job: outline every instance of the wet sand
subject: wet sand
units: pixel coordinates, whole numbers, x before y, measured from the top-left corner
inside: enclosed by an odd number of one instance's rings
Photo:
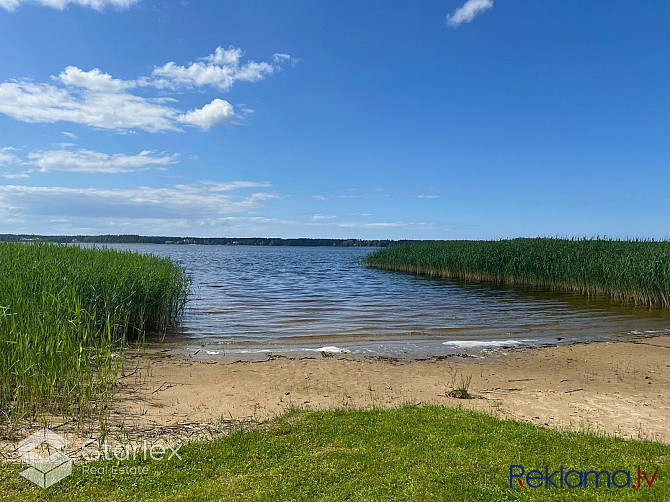
[[[586,430],[629,438],[655,439],[670,444],[670,335],[624,341],[583,343],[566,346],[516,349],[474,354],[478,357],[456,357],[412,362],[348,358],[344,356],[291,359],[280,357],[262,361],[218,360],[198,360],[175,357],[134,357],[126,361],[126,372],[150,370],[150,377],[139,380],[136,373],[122,379],[111,423],[123,417],[126,426],[145,430],[182,424],[218,424],[240,420],[262,421],[283,413],[292,406],[314,409],[376,407],[386,408],[408,403],[415,405],[440,404],[487,411],[503,418],[511,418],[562,430]],[[469,391],[473,399],[449,398],[449,391],[471,376]]]

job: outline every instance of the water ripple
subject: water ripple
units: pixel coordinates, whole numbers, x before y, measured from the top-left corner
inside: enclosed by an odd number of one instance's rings
[[[615,305],[605,298],[590,299],[572,295],[431,279],[392,272],[367,269],[359,266],[359,259],[371,250],[355,248],[320,248],[221,246],[120,245],[116,247],[169,256],[182,262],[194,279],[193,297],[180,328],[166,337],[166,342],[228,353],[312,351],[322,347],[341,347],[354,353],[397,355],[456,352],[479,347],[505,347],[518,343],[540,343],[569,340],[614,337],[637,332],[670,330],[670,319],[667,312]]]

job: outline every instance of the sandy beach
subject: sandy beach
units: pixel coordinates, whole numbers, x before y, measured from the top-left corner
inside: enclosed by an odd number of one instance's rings
[[[292,406],[314,409],[368,407],[392,407],[407,403],[422,405],[432,403],[487,411],[503,418],[511,418],[561,430],[586,430],[629,438],[645,438],[670,443],[670,335],[613,342],[595,342],[560,346],[497,351],[413,362],[349,358],[345,356],[292,359],[280,357],[259,361],[221,360],[197,360],[180,357],[135,356],[126,361],[126,377],[121,378],[111,423],[123,421],[125,427],[148,431],[195,424],[215,426],[236,421],[264,421],[282,413]],[[471,400],[449,397],[449,391],[469,377]],[[137,377],[149,368],[150,377]]]
[[[105,440],[109,444],[147,439],[169,443],[211,438],[239,427],[256,427],[293,407],[312,409],[394,407],[409,403],[416,406],[435,404],[485,411],[503,419],[515,419],[559,430],[579,430],[634,439],[650,439],[670,444],[670,335],[611,342],[593,342],[559,346],[492,350],[488,352],[409,362],[400,360],[354,358],[346,356],[299,358],[273,357],[263,360],[201,360],[184,356],[146,355],[127,356],[123,375],[119,380]],[[61,423],[57,419],[47,424],[70,442],[66,452],[77,461],[83,442],[101,437],[95,428],[77,432],[72,422]],[[0,458],[5,461],[17,461],[15,437],[0,440]],[[469,378],[470,399],[450,397],[449,392]],[[14,433],[19,439],[44,425],[35,425]]]

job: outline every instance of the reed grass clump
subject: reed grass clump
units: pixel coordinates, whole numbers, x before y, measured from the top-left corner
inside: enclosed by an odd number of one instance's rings
[[[13,425],[26,418],[35,418],[42,413],[78,419],[104,417],[122,358],[114,357],[129,341],[141,338],[146,330],[163,330],[176,322],[184,310],[191,282],[182,267],[168,259],[126,251],[40,243],[15,243],[1,242],[0,247],[0,414],[0,425]]]
[[[619,301],[666,308],[670,308],[670,241],[636,240],[532,238],[492,241],[427,241],[393,245],[365,256],[362,263],[370,267],[414,273],[443,278],[490,282],[503,285],[536,287],[590,295],[607,295]]]

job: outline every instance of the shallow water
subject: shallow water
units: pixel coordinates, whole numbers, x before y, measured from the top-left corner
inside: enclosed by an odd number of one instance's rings
[[[178,348],[201,357],[231,356],[250,357],[286,353],[316,355],[322,351],[402,357],[419,357],[495,348],[503,350],[516,345],[567,342],[589,339],[604,339],[630,335],[670,332],[670,314],[664,311],[616,305],[606,298],[590,299],[575,295],[434,279],[361,267],[358,260],[371,249],[348,248],[147,245],[115,245],[110,247],[153,253],[181,261],[193,278],[193,296],[180,327],[167,335],[162,341],[150,335],[148,340],[156,347]]]

